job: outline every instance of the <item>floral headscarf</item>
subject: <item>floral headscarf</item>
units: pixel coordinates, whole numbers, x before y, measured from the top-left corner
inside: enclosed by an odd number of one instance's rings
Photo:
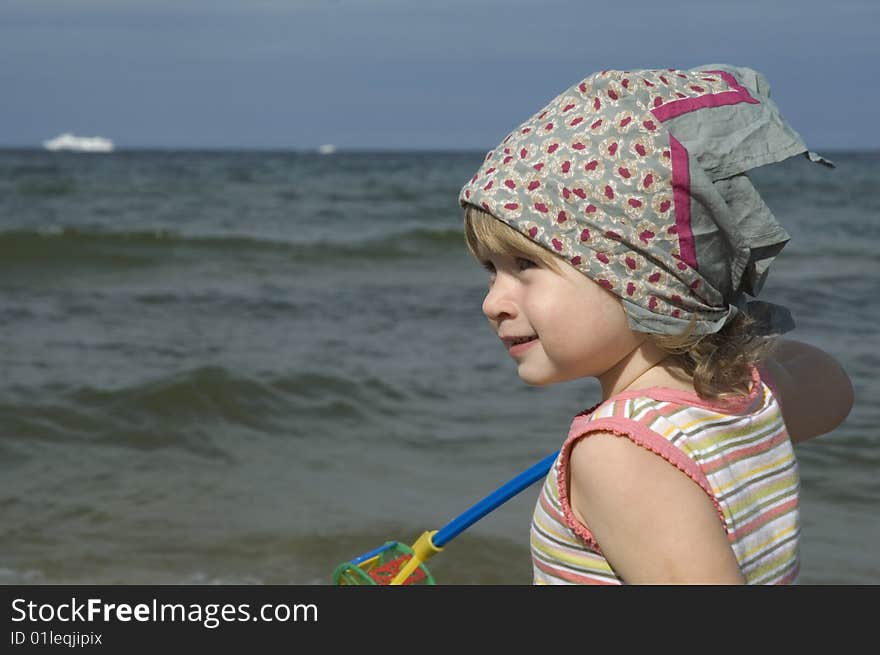
[[[680,334],[694,317],[697,335],[717,332],[742,308],[758,318],[764,334],[784,332],[795,326],[786,308],[745,298],[759,294],[770,264],[790,238],[753,187],[745,171],[801,154],[831,167],[832,163],[810,152],[770,99],[768,81],[755,70],[720,64],[686,70],[599,71],[566,90],[511,133],[487,155],[480,169],[461,190],[460,204],[478,206],[564,259],[620,298],[633,330],[665,334]]]

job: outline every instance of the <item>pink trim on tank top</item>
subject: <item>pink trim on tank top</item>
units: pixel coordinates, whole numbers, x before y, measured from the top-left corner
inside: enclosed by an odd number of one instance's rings
[[[572,531],[598,553],[602,554],[601,548],[589,528],[574,516],[568,496],[568,465],[572,448],[578,440],[593,432],[607,432],[628,438],[634,443],[658,455],[683,472],[704,490],[718,512],[722,525],[727,533],[726,519],[706,477],[695,461],[691,459],[676,446],[639,422],[631,419],[614,417],[592,420],[586,415],[581,415],[574,418],[568,437],[562,447],[557,466],[557,489],[566,524]]]
[[[696,462],[686,455],[676,446],[640,423],[622,416],[624,402],[618,403],[614,417],[591,420],[592,415],[598,408],[607,403],[635,398],[648,398],[685,405],[701,407],[722,413],[733,414],[748,411],[757,400],[763,401],[761,374],[756,366],[752,366],[752,385],[748,395],[721,400],[710,400],[702,398],[693,392],[665,387],[650,387],[621,392],[597,404],[575,416],[557,460],[556,471],[556,483],[565,524],[601,556],[602,550],[589,528],[578,520],[572,511],[568,496],[568,461],[576,441],[592,432],[608,432],[628,438],[634,443],[658,455],[683,472],[705,491],[717,511],[729,539],[734,540],[735,536],[727,531],[727,522],[705,474]]]
[[[710,400],[701,398],[693,392],[657,386],[621,392],[577,415],[572,422],[568,436],[562,447],[557,463],[557,489],[566,525],[598,553],[602,554],[601,549],[588,527],[579,521],[574,515],[570,504],[568,490],[568,465],[571,451],[576,441],[592,432],[607,432],[626,437],[638,445],[662,457],[684,473],[703,489],[715,507],[729,539],[733,540],[736,536],[728,533],[726,519],[706,477],[699,465],[676,446],[640,422],[623,417],[624,402],[617,403],[613,417],[590,420],[596,409],[609,402],[648,397],[657,400],[704,408],[730,414],[747,411],[758,400],[763,401],[761,376],[757,368],[752,366],[752,384],[749,394],[722,400]]]
[[[762,367],[759,372],[762,380],[769,389],[774,398],[782,410],[782,406],[776,382],[768,371]]]

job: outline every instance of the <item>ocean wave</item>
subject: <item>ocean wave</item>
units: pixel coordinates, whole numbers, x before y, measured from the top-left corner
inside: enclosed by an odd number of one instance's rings
[[[45,389],[13,388],[0,408],[4,434],[14,439],[118,446],[142,450],[181,448],[209,458],[226,458],[223,438],[239,439],[243,436],[281,438],[308,438],[320,433],[315,427],[359,424],[375,415],[393,416],[395,404],[402,406],[408,397],[407,392],[378,378],[352,379],[321,372],[300,372],[287,375],[252,375],[234,372],[221,366],[203,366],[117,389],[101,389],[88,386],[60,389],[57,384]]]
[[[164,264],[171,258],[203,262],[211,256],[223,257],[223,261],[234,263],[237,259],[250,260],[256,257],[272,257],[303,263],[325,263],[339,264],[349,260],[366,261],[381,261],[442,254],[463,248],[463,238],[460,229],[414,228],[353,241],[319,239],[312,242],[300,242],[236,235],[222,236],[194,236],[168,230],[150,230],[114,232],[65,227],[40,230],[0,230],[0,267],[5,270],[36,265],[63,268],[80,265],[91,268],[116,269]]]

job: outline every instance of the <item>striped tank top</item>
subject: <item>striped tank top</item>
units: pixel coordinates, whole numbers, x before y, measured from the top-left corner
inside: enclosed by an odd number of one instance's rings
[[[624,584],[605,558],[587,526],[575,517],[567,500],[567,459],[576,441],[593,431],[613,432],[647,448],[683,471],[708,494],[716,509],[747,584],[785,584],[795,582],[799,571],[799,478],[796,458],[772,389],[762,381],[757,369],[753,369],[751,394],[728,401],[707,402],[692,393],[659,387],[623,392],[576,416],[558,457],[544,481],[533,516],[530,538],[535,584]]]

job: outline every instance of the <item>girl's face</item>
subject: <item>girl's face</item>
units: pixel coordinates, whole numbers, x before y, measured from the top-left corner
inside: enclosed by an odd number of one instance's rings
[[[643,336],[629,329],[626,315],[617,298],[564,261],[559,259],[559,272],[523,257],[491,253],[481,260],[490,275],[490,288],[481,307],[491,326],[518,365],[518,374],[529,385],[544,385],[587,377],[600,377],[645,341]]]

